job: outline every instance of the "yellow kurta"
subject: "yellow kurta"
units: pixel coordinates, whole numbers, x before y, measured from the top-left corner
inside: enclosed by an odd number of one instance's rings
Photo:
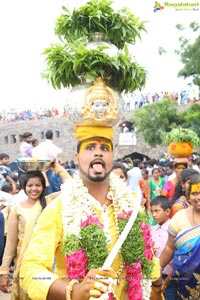
[[[108,252],[112,249],[118,237],[117,215],[125,211],[138,210],[140,206],[140,199],[134,197],[129,189],[125,188],[121,180],[111,176],[110,181],[110,188],[106,197],[113,202],[109,207],[102,207],[99,202],[90,195],[87,189],[83,184],[82,180],[78,177],[66,182],[62,189],[61,195],[51,203],[45,209],[39,218],[23,260],[20,271],[20,275],[21,279],[20,283],[22,288],[26,291],[31,299],[36,300],[46,300],[50,286],[58,279],[68,280],[66,273],[66,266],[62,252],[62,247],[63,235],[74,234],[77,236],[80,230],[80,224],[89,216],[93,215],[98,217],[100,221],[104,226],[104,231],[108,245]],[[120,254],[118,254],[113,262],[112,267],[117,274],[118,280],[117,284],[113,288],[117,299],[126,300],[126,295],[125,288],[127,285],[125,269]],[[148,295],[151,282],[148,282],[144,292]],[[54,265],[56,257],[56,266],[53,274],[52,272]]]
[[[20,272],[21,282],[21,286],[28,294],[31,299],[38,300],[44,300],[47,296],[49,288],[56,279],[61,278],[66,279],[66,266],[64,262],[64,258],[61,251],[63,235],[62,216],[62,199],[56,199],[45,209],[39,219],[22,263]],[[113,212],[113,205],[110,205],[108,209],[109,231],[110,231],[111,241],[109,247],[111,249],[116,240],[116,229]],[[126,282],[125,277],[125,271],[124,269],[120,276],[121,279],[116,287],[116,296],[121,300],[125,299],[125,293],[124,289]],[[113,270],[118,271],[120,262],[120,258],[118,254],[113,264]],[[51,273],[54,263],[54,259],[56,256],[56,264],[55,273]],[[103,223],[103,217],[99,210],[97,213]],[[42,248],[42,251],[37,250]]]

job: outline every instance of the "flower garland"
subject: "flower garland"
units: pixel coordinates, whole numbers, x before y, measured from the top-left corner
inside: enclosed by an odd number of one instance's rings
[[[62,187],[63,201],[62,218],[64,235],[62,248],[65,259],[67,276],[71,279],[75,278],[81,280],[85,277],[89,269],[94,268],[101,268],[108,254],[107,243],[107,237],[105,233],[105,227],[101,222],[93,207],[98,205],[101,210],[101,204],[93,198],[88,192],[87,188],[83,184],[82,180],[78,176],[71,181],[67,181]],[[152,268],[152,263],[151,240],[149,230],[149,226],[146,222],[146,214],[140,212],[121,249],[121,255],[125,264],[127,279],[127,290],[128,300],[136,300],[149,299],[150,291],[150,276]],[[108,194],[112,195],[113,203],[119,235],[123,230],[135,205],[135,200],[131,192],[125,188],[121,181],[114,175],[110,175],[110,190]],[[115,298],[109,292],[108,299]],[[134,292],[137,288],[137,293]]]

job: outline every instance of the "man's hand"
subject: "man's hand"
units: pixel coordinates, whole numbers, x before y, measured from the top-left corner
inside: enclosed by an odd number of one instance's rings
[[[74,288],[72,292],[72,300],[74,299],[89,300],[87,299],[94,300],[101,297],[102,295],[108,291],[109,285],[113,283],[113,281],[116,277],[114,271],[110,270],[93,269],[88,272],[86,276],[81,283],[78,284],[74,286]]]
[[[152,287],[151,295],[150,296],[150,300],[165,300],[164,295],[162,293],[161,289],[157,290],[159,289]]]
[[[3,274],[5,275],[0,275],[0,290],[5,293],[10,293],[11,291],[11,283],[9,279],[9,274]]]

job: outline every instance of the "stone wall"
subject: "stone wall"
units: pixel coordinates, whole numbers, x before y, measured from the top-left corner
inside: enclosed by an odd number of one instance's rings
[[[48,129],[52,129],[54,133],[54,142],[57,146],[61,147],[63,151],[59,157],[62,162],[70,161],[75,158],[76,148],[76,141],[74,137],[73,130],[73,125],[69,123],[67,119],[61,118],[55,118],[53,119],[47,119],[28,121],[19,121],[14,123],[4,124],[0,124],[0,144],[1,142],[0,152],[6,153],[10,155],[10,162],[15,161],[15,159],[20,157],[20,153],[19,148],[22,141],[21,137],[24,132],[28,131],[32,133],[34,138],[38,138],[41,143],[44,139],[44,134]],[[138,152],[148,156],[152,158],[159,158],[163,153],[168,150],[164,147],[152,148],[145,143],[141,137],[137,137],[137,144],[134,146],[119,146],[119,133],[121,132],[121,128],[118,124],[115,129],[115,137],[113,142],[114,148],[115,158],[120,158],[133,152]],[[120,123],[126,120],[130,120],[133,113],[134,112],[130,111],[125,113],[120,121]]]

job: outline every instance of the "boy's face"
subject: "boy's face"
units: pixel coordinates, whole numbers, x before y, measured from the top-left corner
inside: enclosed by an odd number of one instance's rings
[[[9,157],[5,157],[1,160],[1,164],[4,165],[5,165],[9,164]]]
[[[164,224],[169,218],[169,217],[171,210],[169,208],[165,210],[160,206],[162,205],[152,205],[151,208],[151,212],[154,220],[160,225]]]

